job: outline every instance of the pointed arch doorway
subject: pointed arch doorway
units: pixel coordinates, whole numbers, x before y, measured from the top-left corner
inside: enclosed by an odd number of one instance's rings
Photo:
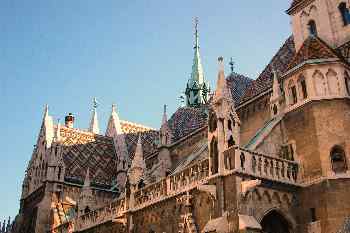
[[[263,233],[294,233],[291,231],[291,227],[287,219],[281,214],[277,211],[275,210],[271,210],[273,211],[268,212],[263,218],[261,222],[262,232]]]

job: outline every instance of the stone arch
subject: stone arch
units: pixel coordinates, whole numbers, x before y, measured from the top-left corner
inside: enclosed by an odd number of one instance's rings
[[[275,203],[281,204],[282,202],[282,201],[278,192],[275,191],[274,193],[273,191],[272,200],[276,202]]]
[[[257,199],[255,199],[259,201],[262,200],[262,196],[259,190],[258,189],[254,189],[252,193],[252,194],[254,201],[256,196]]]
[[[340,93],[340,84],[339,82],[337,73],[332,69],[329,69],[326,74],[328,84],[328,88],[330,93],[330,95],[335,95]]]
[[[271,195],[268,190],[265,190],[263,193],[263,200],[267,201],[268,203],[272,203],[272,199]]]
[[[282,203],[284,203],[288,206],[292,205],[291,204],[291,201],[287,194],[285,192],[282,196],[281,201],[282,199]]]
[[[325,78],[323,74],[318,70],[316,70],[313,75],[314,86],[315,88],[315,92],[317,96],[325,96],[327,92],[327,87]]]
[[[283,213],[280,209],[276,208],[272,208],[270,209],[264,213],[258,221],[259,221],[262,227],[262,231],[265,233],[273,233],[277,232],[282,233],[293,233],[294,231],[295,221],[294,221],[287,215]]]

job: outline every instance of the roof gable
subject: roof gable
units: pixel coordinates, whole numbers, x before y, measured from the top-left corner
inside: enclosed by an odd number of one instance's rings
[[[304,42],[301,47],[288,66],[288,70],[293,68],[298,65],[301,64],[306,61],[316,59],[323,59],[336,58],[343,59],[338,53],[329,46],[322,40],[319,38],[315,36],[309,36]]]

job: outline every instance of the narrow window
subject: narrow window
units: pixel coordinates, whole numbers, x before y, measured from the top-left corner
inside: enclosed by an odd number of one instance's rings
[[[308,24],[309,35],[310,34],[312,36],[317,36],[318,32],[317,34],[317,29],[316,24],[314,20],[310,20]]]
[[[302,95],[303,99],[306,99],[308,95],[307,92],[306,82],[303,78],[303,80],[301,80],[300,85],[301,83]]]
[[[235,142],[232,136],[233,135],[231,135],[228,141],[228,146],[229,148],[235,145]]]
[[[342,173],[346,172],[347,168],[346,163],[346,158],[345,153],[342,147],[338,146],[335,146],[331,151],[330,158],[331,156],[331,161],[332,169],[336,174],[338,173]]]
[[[311,208],[310,210],[311,218],[311,222],[316,222],[317,221],[316,214],[316,209],[315,208]]]
[[[228,130],[231,130],[232,132],[232,121],[230,120],[229,119],[227,125],[228,123],[227,127],[228,125]]]
[[[298,103],[297,102],[297,94],[296,87],[294,86],[291,87],[292,100],[292,104]]]
[[[339,4],[338,8],[341,14],[343,23],[344,26],[348,25],[350,22],[350,16],[349,11],[347,7],[345,2],[343,2]]]

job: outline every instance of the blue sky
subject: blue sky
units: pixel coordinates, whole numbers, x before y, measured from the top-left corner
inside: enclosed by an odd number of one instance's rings
[[[193,17],[199,17],[199,25],[201,52],[205,76],[213,86],[216,80],[217,64],[217,56],[223,56],[228,61],[231,55],[236,63],[235,71],[255,79],[284,41],[291,34],[290,19],[284,12],[288,7],[291,1],[271,0],[267,1],[201,0],[178,0],[174,1],[162,0],[133,0],[129,1],[113,0],[98,1],[94,0],[38,0],[34,1],[0,0],[0,102],[1,106],[0,123],[0,144],[1,148],[0,165],[0,220],[10,215],[14,217],[18,212],[21,187],[23,176],[40,128],[44,104],[49,104],[51,116],[62,119],[66,113],[73,112],[76,116],[76,127],[87,128],[91,114],[92,98],[96,96],[100,103],[98,110],[101,130],[105,130],[112,103],[116,103],[121,118],[158,128],[161,120],[163,104],[168,104],[170,112],[174,112],[179,105],[178,97],[184,88],[191,71],[193,52]]]

